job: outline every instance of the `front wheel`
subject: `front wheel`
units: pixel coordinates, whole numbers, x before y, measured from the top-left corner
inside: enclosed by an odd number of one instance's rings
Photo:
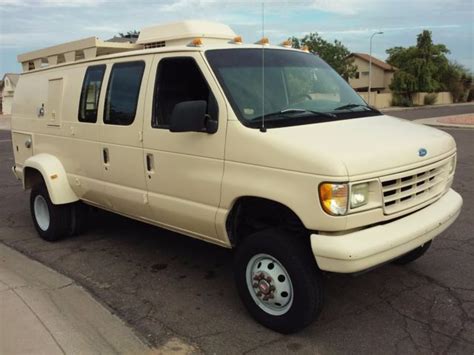
[[[323,300],[323,288],[321,274],[311,253],[310,245],[302,237],[293,235],[277,229],[268,229],[246,237],[238,248],[235,257],[235,277],[238,291],[243,302],[250,314],[263,325],[269,328],[282,333],[291,333],[299,330],[310,324],[319,314],[322,308]]]

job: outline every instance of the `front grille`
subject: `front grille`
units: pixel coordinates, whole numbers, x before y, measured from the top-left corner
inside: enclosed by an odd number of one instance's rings
[[[423,167],[405,172],[383,177],[380,179],[382,184],[384,213],[388,215],[413,207],[429,200],[444,192],[448,178],[449,172],[449,159]]]

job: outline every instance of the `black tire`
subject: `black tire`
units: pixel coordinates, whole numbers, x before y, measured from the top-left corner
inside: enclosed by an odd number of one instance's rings
[[[87,229],[88,224],[89,206],[79,201],[71,204],[71,223],[69,233],[69,235],[74,236],[80,235],[80,234],[84,233]]]
[[[234,275],[239,294],[245,306],[254,319],[266,327],[281,333],[287,334],[295,332],[307,326],[318,317],[323,305],[323,284],[321,275],[311,251],[309,240],[303,237],[291,234],[279,229],[269,229],[247,236],[237,248],[234,261]],[[291,304],[284,314],[276,315],[270,314],[260,307],[254,299],[247,283],[247,266],[254,256],[260,254],[266,254],[276,259],[286,270],[291,282],[293,291]]]
[[[426,253],[429,248],[430,248],[432,241],[430,240],[421,246],[403,255],[397,259],[394,260],[393,263],[399,265],[404,265],[414,261],[419,258]]]
[[[71,233],[71,219],[72,213],[71,208],[71,204],[58,205],[54,205],[51,201],[47,188],[44,184],[39,184],[31,189],[30,200],[30,209],[33,221],[36,229],[41,238],[47,241],[53,242],[61,239]],[[39,213],[40,208],[39,205],[44,203],[46,204],[49,222],[46,226],[45,218],[41,219]],[[34,205],[36,200],[38,200],[37,206]]]

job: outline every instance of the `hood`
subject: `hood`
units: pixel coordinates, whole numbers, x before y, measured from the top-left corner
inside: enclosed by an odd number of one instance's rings
[[[415,165],[433,160],[455,150],[455,141],[449,134],[437,129],[390,116],[374,116],[370,117],[270,129],[263,133],[258,130],[245,127],[238,121],[229,121],[227,143],[226,159],[246,163],[325,176],[347,178],[359,175],[368,175]],[[426,155],[420,156],[420,149],[426,150]]]

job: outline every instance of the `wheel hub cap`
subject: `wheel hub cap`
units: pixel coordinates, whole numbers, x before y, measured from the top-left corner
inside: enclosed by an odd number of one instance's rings
[[[50,222],[50,217],[48,208],[47,203],[44,197],[40,195],[37,195],[34,200],[34,208],[35,218],[37,223],[41,230],[45,231],[49,228]]]
[[[280,315],[286,313],[292,305],[293,297],[293,290],[290,277],[288,273],[282,264],[278,260],[271,256],[266,254],[257,254],[249,262],[247,266],[247,284],[251,295],[257,305],[266,312],[273,315]]]

